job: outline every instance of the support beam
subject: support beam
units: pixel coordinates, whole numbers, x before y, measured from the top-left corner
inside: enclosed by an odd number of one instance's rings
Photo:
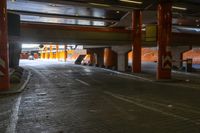
[[[9,89],[10,85],[9,78],[9,65],[8,48],[8,38],[7,21],[7,1],[5,0],[1,0],[0,3],[0,90],[5,90]]]
[[[112,46],[112,50],[117,53],[117,67],[118,71],[126,71],[126,67],[128,63],[127,61],[126,54],[127,52],[131,50],[131,45],[126,45],[122,46]]]
[[[169,47],[171,42],[172,18],[172,1],[170,0],[160,0],[158,6],[157,12],[158,16],[158,31],[157,36],[158,54],[158,60],[157,75],[157,79],[170,79],[171,77],[171,69],[164,69],[163,66],[163,59],[165,56],[169,51]]]
[[[141,45],[142,37],[141,39],[142,35],[142,14],[140,10],[135,10],[132,14],[132,29],[133,27],[132,31],[133,39],[132,49],[133,53],[132,68],[132,72],[139,73],[141,72]]]

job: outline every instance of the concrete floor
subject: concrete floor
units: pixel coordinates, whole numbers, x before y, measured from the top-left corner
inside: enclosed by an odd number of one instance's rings
[[[94,67],[80,66],[54,61],[53,62],[45,61],[22,61],[21,64],[24,68],[28,69],[33,73],[31,80],[26,89],[23,93],[15,95],[0,96],[0,133],[84,133],[200,133],[200,90],[200,86],[193,88],[188,86],[184,87],[185,82],[175,83],[175,84],[167,82],[153,82],[135,78],[129,78],[118,74]],[[196,79],[200,80],[199,78],[195,77]]]

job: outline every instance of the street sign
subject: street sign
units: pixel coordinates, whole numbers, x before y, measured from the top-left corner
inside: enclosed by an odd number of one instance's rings
[[[172,57],[171,52],[166,52],[166,53],[162,58],[162,69],[166,70],[170,70],[172,67]]]

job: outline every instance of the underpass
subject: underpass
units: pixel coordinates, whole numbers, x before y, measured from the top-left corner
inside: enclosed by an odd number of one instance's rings
[[[198,0],[147,0],[114,0],[110,1],[100,0],[3,0],[0,1],[0,109],[0,133],[103,133],[200,133],[200,106],[199,102],[200,80],[200,73],[199,69],[200,59],[200,18],[200,11],[199,7],[200,3]]]

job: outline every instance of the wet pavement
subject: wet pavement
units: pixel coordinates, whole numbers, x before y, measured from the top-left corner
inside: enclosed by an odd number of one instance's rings
[[[85,133],[200,133],[200,90],[198,85],[195,87],[183,86],[187,83],[183,83],[177,84],[161,82],[154,82],[136,78],[131,78],[97,68],[85,66],[79,66],[61,62],[51,61],[27,61],[21,61],[21,66],[32,72],[32,77],[26,89],[21,94],[0,96],[0,104],[1,108],[0,113],[0,133]],[[196,79],[200,81],[199,77],[195,77]]]

